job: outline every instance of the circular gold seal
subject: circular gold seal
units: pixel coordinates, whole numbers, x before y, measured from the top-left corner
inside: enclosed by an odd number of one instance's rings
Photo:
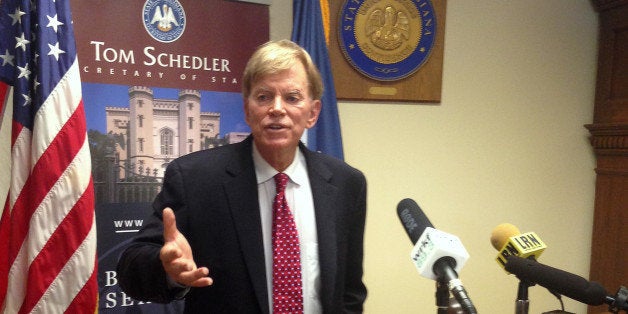
[[[414,73],[426,62],[434,45],[437,28],[435,12],[431,0],[345,0],[339,14],[339,38],[340,46],[348,62],[361,73],[375,80],[390,81],[402,79]]]
[[[359,47],[367,57],[379,63],[386,64],[396,63],[405,59],[413,53],[421,39],[422,29],[421,17],[416,7],[411,0],[388,1],[370,0],[366,0],[356,14],[355,21],[354,36]]]

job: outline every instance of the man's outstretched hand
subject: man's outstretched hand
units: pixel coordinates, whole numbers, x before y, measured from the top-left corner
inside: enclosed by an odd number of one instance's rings
[[[163,211],[164,237],[164,245],[160,251],[160,259],[167,274],[176,282],[182,285],[193,287],[202,287],[211,285],[213,282],[212,278],[208,277],[209,271],[208,267],[197,267],[194,261],[190,245],[185,237],[178,230],[176,224],[176,220],[173,210],[166,207]]]

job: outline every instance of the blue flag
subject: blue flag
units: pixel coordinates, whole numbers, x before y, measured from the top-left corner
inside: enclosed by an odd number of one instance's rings
[[[292,40],[304,48],[310,55],[321,73],[324,86],[324,92],[322,96],[322,109],[317,124],[312,128],[308,130],[307,137],[307,145],[311,150],[318,151],[334,156],[340,159],[344,159],[342,144],[342,140],[337,107],[336,95],[329,57],[325,37],[320,2],[317,0],[293,0],[293,23]]]

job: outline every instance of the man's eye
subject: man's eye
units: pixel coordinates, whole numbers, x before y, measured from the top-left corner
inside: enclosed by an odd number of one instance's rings
[[[286,101],[289,103],[297,103],[301,101],[301,97],[300,97],[297,95],[289,95],[286,97]]]
[[[262,102],[267,101],[269,99],[268,95],[263,94],[259,94],[261,95],[258,95],[256,99],[258,100],[256,101]]]

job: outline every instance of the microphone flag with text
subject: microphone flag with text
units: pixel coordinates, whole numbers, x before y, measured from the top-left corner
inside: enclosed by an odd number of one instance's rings
[[[543,252],[547,247],[534,232],[530,232],[522,234],[516,226],[508,223],[502,223],[493,229],[491,236],[491,242],[493,246],[498,252],[496,260],[501,267],[504,268],[508,257],[512,256],[516,256],[524,258],[528,258],[536,260]],[[524,314],[529,312],[529,307],[528,288],[535,284],[524,280],[520,280],[517,292],[517,298],[515,302],[515,313],[520,314]],[[560,295],[550,291],[553,294],[560,300]]]
[[[407,198],[400,201],[397,207],[397,213],[411,241],[414,245],[410,255],[417,269],[421,276],[447,284],[449,290],[467,313],[477,313],[475,308],[456,273],[462,268],[470,256],[457,236],[435,229],[427,217],[414,200]]]
[[[544,251],[547,247],[537,234],[533,232],[521,233],[517,227],[508,223],[504,223],[496,226],[491,235],[491,242],[494,248],[500,252],[497,255],[496,260],[501,267],[504,268],[506,263],[506,259],[510,256],[517,256],[523,258],[532,258],[536,260]]]

